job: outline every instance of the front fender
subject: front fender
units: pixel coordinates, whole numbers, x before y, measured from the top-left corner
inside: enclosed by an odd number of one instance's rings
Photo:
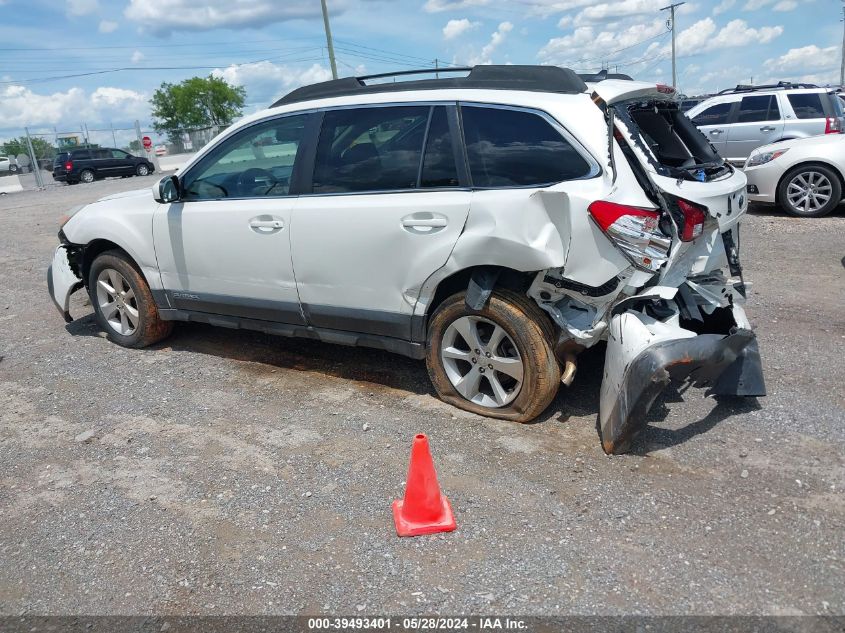
[[[52,262],[47,271],[47,280],[48,288],[51,298],[67,323],[73,320],[69,312],[69,306],[70,296],[83,286],[83,281],[71,268],[66,245],[61,245],[56,248]]]
[[[639,312],[628,311],[611,318],[600,402],[599,425],[603,449],[609,454],[625,453],[629,448],[631,440],[646,426],[646,416],[654,401],[672,379],[690,382],[694,386],[712,386],[708,393],[753,396],[766,395],[754,333],[749,329],[734,327],[729,334],[696,334],[679,326],[677,320],[659,321]]]

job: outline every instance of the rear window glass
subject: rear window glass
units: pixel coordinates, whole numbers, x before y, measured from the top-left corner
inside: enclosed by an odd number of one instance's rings
[[[65,153],[61,153],[57,154],[54,160],[54,164],[60,164],[65,162],[68,158],[68,153],[64,152]]]
[[[416,188],[425,134],[430,108],[426,106],[397,106],[342,109],[326,112],[317,147],[313,185],[314,193],[401,190]]]
[[[727,123],[733,103],[721,103],[707,108],[692,119],[695,126],[720,125]]]
[[[820,93],[809,93],[803,94],[797,93],[788,95],[789,101],[798,119],[805,119],[824,118],[825,115],[821,100]]]
[[[591,172],[590,165],[560,133],[545,118],[530,112],[486,107],[462,106],[461,110],[468,158],[473,186],[485,188],[542,185],[585,177]]]
[[[77,150],[73,151],[71,155],[73,159],[77,159],[77,160],[90,158],[89,151],[87,150]]]
[[[777,99],[775,95],[769,95],[765,96],[755,96],[743,97],[740,106],[737,122],[742,123],[767,121],[779,119],[779,110],[777,104]]]

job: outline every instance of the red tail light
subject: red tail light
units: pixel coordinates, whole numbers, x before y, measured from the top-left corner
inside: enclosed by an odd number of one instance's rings
[[[703,207],[682,199],[678,199],[677,203],[684,217],[684,222],[681,233],[681,240],[685,242],[693,241],[703,233],[704,223],[707,216],[707,209]]]
[[[825,134],[843,133],[842,123],[842,119],[835,117],[827,117],[826,120]]]
[[[606,201],[595,201],[588,208],[590,214],[601,229],[636,267],[649,271],[657,271],[667,259],[671,240],[659,230],[660,214],[654,210],[624,205]]]
[[[64,167],[65,171],[70,172],[72,169],[73,165],[72,161],[69,160],[65,162]]]

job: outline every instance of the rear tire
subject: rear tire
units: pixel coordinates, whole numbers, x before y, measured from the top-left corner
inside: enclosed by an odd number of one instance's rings
[[[553,328],[549,319],[535,303],[525,296],[509,290],[501,289],[494,292],[483,309],[475,312],[466,306],[464,291],[449,297],[437,308],[429,323],[426,358],[429,376],[440,398],[451,405],[481,415],[523,423],[531,421],[543,412],[555,397],[560,385],[561,371],[553,350]]]
[[[838,174],[828,167],[818,164],[805,164],[796,167],[787,172],[780,182],[778,189],[778,201],[781,206],[788,214],[798,217],[821,217],[828,214],[836,208],[842,200],[842,183]]]
[[[98,322],[107,334],[109,340],[124,347],[135,348],[143,348],[164,339],[172,332],[173,323],[161,320],[148,285],[143,277],[132,261],[122,251],[112,250],[98,255],[90,269],[88,280],[88,292]]]
[[[80,174],[80,179],[79,177],[80,182],[87,183],[93,183],[95,179],[95,175],[93,171],[88,169],[84,169]]]

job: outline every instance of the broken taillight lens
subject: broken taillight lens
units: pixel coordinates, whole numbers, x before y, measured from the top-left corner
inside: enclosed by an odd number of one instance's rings
[[[693,241],[703,233],[704,224],[707,216],[707,210],[706,208],[683,199],[678,199],[677,204],[683,215],[684,221],[680,236],[682,241],[687,242]]]
[[[827,117],[826,120],[825,134],[834,134],[843,133],[842,119],[837,117]]]
[[[73,165],[72,161],[66,161],[64,165],[64,167],[65,171],[70,172],[72,169]]]
[[[661,232],[659,227],[660,213],[654,210],[619,204],[607,201],[594,201],[588,208],[591,216],[601,229],[622,252],[628,260],[638,268],[651,272],[656,271],[666,262],[671,244],[671,239]]]

